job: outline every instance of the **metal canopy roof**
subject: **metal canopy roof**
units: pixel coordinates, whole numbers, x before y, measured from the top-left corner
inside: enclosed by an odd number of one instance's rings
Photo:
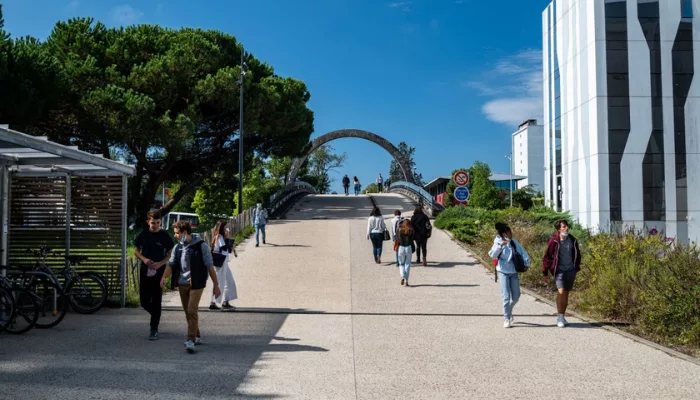
[[[47,137],[38,137],[12,130],[6,125],[0,125],[0,164],[9,165],[12,172],[27,176],[63,173],[78,176],[86,176],[135,175],[135,168],[130,165],[107,159],[100,155],[93,154],[78,150],[77,146],[67,146],[49,141]]]

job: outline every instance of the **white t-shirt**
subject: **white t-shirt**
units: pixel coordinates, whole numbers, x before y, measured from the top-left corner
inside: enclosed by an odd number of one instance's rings
[[[373,233],[383,233],[385,229],[386,231],[386,226],[384,220],[381,216],[371,216],[368,220],[368,228],[367,232],[368,234]]]

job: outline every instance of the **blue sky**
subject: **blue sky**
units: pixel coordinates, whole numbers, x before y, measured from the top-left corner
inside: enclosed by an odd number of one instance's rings
[[[311,93],[310,107],[315,113],[315,137],[333,130],[349,128],[363,129],[379,134],[395,144],[404,141],[415,147],[417,168],[427,181],[479,160],[489,163],[495,172],[508,172],[508,161],[503,157],[510,152],[510,135],[523,120],[542,117],[541,15],[549,0],[416,0],[410,1],[354,0],[215,0],[198,3],[181,0],[2,0],[6,28],[14,36],[32,35],[43,39],[49,34],[56,21],[78,16],[91,16],[111,26],[139,23],[155,23],[174,28],[187,26],[221,30],[233,34],[258,58],[270,63],[279,75],[290,76],[306,81]],[[342,174],[357,175],[363,184],[373,181],[379,172],[387,176],[391,156],[376,144],[359,139],[341,139],[330,143],[337,151],[349,155],[345,167],[335,173],[334,189],[339,191]]]

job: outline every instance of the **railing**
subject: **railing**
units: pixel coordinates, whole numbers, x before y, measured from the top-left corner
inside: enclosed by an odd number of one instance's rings
[[[392,182],[389,187],[388,191],[401,194],[410,198],[421,204],[421,206],[433,216],[444,210],[443,206],[435,202],[431,194],[421,187],[412,183],[401,181],[396,182]]]
[[[267,208],[272,216],[280,207],[284,206],[287,201],[293,197],[303,193],[310,194],[315,194],[317,193],[314,187],[306,182],[299,181],[288,184],[277,192],[270,196]]]

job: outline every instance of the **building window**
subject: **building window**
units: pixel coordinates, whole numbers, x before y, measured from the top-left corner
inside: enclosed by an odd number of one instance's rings
[[[682,18],[693,18],[693,11],[692,0],[680,0],[681,2],[681,14]]]

